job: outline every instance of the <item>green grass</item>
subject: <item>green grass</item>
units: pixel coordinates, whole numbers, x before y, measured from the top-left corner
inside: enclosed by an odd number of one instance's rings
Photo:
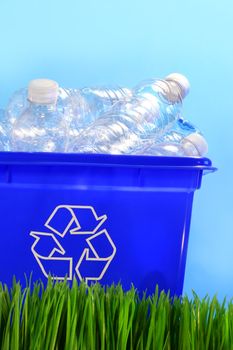
[[[23,288],[14,280],[11,290],[5,285],[0,284],[0,349],[7,350],[15,350],[19,349],[30,350],[51,350],[55,349],[76,350],[122,350],[126,349],[135,350],[222,350],[233,350],[233,303],[224,301],[220,303],[215,296],[212,300],[208,297],[201,300],[194,292],[192,299],[185,297],[172,299],[163,292],[159,293],[157,288],[153,296],[139,298],[137,291],[133,288],[124,293],[120,285],[102,288],[98,283],[88,288],[84,283],[78,284],[75,279],[71,288],[66,282],[54,283],[50,279],[45,287],[42,282],[35,282],[32,287]]]

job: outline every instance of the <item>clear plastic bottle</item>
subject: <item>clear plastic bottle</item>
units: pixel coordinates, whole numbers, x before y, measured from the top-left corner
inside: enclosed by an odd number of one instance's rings
[[[93,122],[100,115],[108,111],[114,104],[118,102],[127,100],[132,97],[132,92],[130,89],[122,87],[108,87],[110,88],[104,87],[103,88],[97,87],[88,87],[80,89],[80,94],[86,101],[90,109],[90,112],[93,117],[92,118]]]
[[[5,114],[4,110],[0,109],[0,151],[9,151],[10,147],[9,132],[8,124],[6,121]]]
[[[9,101],[6,108],[6,117],[9,121],[11,127],[19,117],[29,106],[30,102],[28,99],[28,87],[24,87],[14,92]],[[63,114],[65,109],[67,116],[71,115],[75,109],[81,106],[83,101],[77,100],[79,96],[75,96],[77,92],[73,89],[64,89],[59,86],[59,90],[57,98],[57,109]],[[86,106],[83,104],[82,109],[84,110]]]
[[[11,96],[6,108],[6,117],[8,120],[11,127],[14,123],[27,107],[28,107],[29,103],[28,98],[27,100],[28,94],[28,90],[27,88],[23,88],[19,90],[18,90]]]
[[[28,103],[26,95],[27,90],[26,89],[22,89],[17,91],[12,95],[12,96],[9,102],[5,111],[1,110],[0,113],[0,151],[10,151],[11,149],[11,144],[10,139],[11,137],[12,127],[14,123],[18,118],[20,114],[25,109],[28,104]]]
[[[133,90],[133,93],[136,95],[144,96],[149,93],[156,97],[160,100],[166,105],[167,103],[171,104],[176,102],[181,101],[187,96],[190,90],[190,84],[187,78],[183,75],[179,73],[173,73],[169,75],[163,80],[159,79],[152,79],[140,82]]]
[[[174,155],[181,156],[179,155],[201,156],[208,152],[208,147],[207,143],[204,138],[199,129],[190,122],[180,117],[176,122],[171,129],[160,138],[155,140],[152,139],[142,144],[136,149],[131,153],[136,154],[143,154],[160,155]],[[190,143],[192,139],[195,147],[197,145],[197,152]],[[186,142],[188,139],[189,143]],[[190,149],[190,154],[188,153]]]
[[[153,81],[153,88],[147,83],[135,89],[136,96],[125,102],[118,103],[107,113],[98,119],[88,128],[75,139],[68,147],[69,152],[86,153],[100,153],[123,154],[129,154],[142,143],[151,138],[154,140],[171,128],[173,124],[179,117],[182,103],[182,98],[188,93],[189,85],[185,77],[185,84],[182,79],[178,80],[177,75],[173,81],[170,75],[167,80],[159,80]]]
[[[68,130],[68,126],[67,119],[61,111],[57,107],[57,101],[59,90],[59,86],[55,81],[44,79],[38,79],[30,82],[28,89],[28,106],[13,124],[11,135],[11,150],[15,151],[30,152],[63,152],[66,150]]]
[[[117,87],[113,88],[101,87],[76,89],[64,88],[60,87],[57,100],[57,107],[60,112],[65,114],[69,120],[70,126],[69,133],[71,138],[75,137],[101,115],[106,112],[117,102],[125,100],[132,96],[132,91],[130,89]],[[11,127],[18,118],[29,105],[28,96],[28,88],[22,88],[13,94],[8,103],[6,110],[6,115]]]
[[[194,132],[184,137],[179,143],[170,141],[165,141],[158,143],[153,143],[144,145],[144,149],[137,150],[134,154],[139,155],[162,156],[182,156],[189,157],[187,156],[199,157],[203,156],[207,153],[208,149],[207,143],[205,139],[200,133]]]
[[[130,89],[124,88],[106,88],[104,87],[88,88],[87,87],[79,90],[77,89],[60,89],[60,98],[61,96],[63,101],[68,101],[68,108],[70,108],[69,112],[65,114],[70,116],[70,124],[69,135],[70,143],[84,130],[89,126],[103,114],[109,111],[116,103],[120,102],[125,101],[130,97],[132,93]],[[66,94],[67,98],[63,98]],[[64,108],[64,102],[63,103],[62,103]]]
[[[189,121],[185,119],[182,117],[180,117],[173,126],[171,130],[167,133],[163,135],[163,137],[157,142],[174,142],[178,143],[181,142],[182,139],[190,134],[195,133],[199,133],[201,134],[200,130],[193,124]]]

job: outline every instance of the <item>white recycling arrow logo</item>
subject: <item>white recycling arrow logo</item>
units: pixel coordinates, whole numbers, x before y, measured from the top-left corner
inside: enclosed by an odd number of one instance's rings
[[[102,228],[103,223],[107,220],[107,215],[98,216],[92,206],[59,205],[53,211],[44,225],[50,232],[45,232],[31,231],[30,235],[35,239],[32,245],[31,250],[42,272],[47,279],[50,274],[53,279],[60,280],[66,279],[71,280],[75,272],[80,280],[91,281],[101,280],[105,274],[116,253],[116,247],[106,229]],[[75,245],[77,239],[80,244]]]

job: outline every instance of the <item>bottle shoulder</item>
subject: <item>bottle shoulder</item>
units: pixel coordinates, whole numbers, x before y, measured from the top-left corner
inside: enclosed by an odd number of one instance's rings
[[[30,127],[33,125],[37,125],[43,127],[48,127],[52,125],[57,125],[63,122],[63,114],[58,110],[48,110],[43,107],[42,108],[34,109],[36,108],[27,107],[18,118],[14,124],[14,128],[16,128],[22,125]]]

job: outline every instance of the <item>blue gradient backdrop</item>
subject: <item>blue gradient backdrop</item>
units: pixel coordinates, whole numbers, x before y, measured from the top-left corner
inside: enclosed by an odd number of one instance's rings
[[[68,0],[64,1],[46,0],[31,1],[27,0],[0,0],[0,106],[4,107],[10,95],[14,90],[26,85],[29,80],[39,77],[47,77],[57,80],[61,85],[69,87],[109,83],[132,86],[140,80],[151,77],[162,77],[176,70],[188,76],[193,89],[184,104],[184,115],[203,130],[209,143],[209,156],[219,169],[217,173],[206,176],[203,180],[202,189],[196,192],[194,203],[184,291],[190,295],[193,288],[200,295],[219,293],[218,297],[233,296],[233,154],[232,146],[233,134],[233,45],[232,34],[233,2],[229,0],[184,1],[124,0],[113,1],[107,0],[92,1]]]

